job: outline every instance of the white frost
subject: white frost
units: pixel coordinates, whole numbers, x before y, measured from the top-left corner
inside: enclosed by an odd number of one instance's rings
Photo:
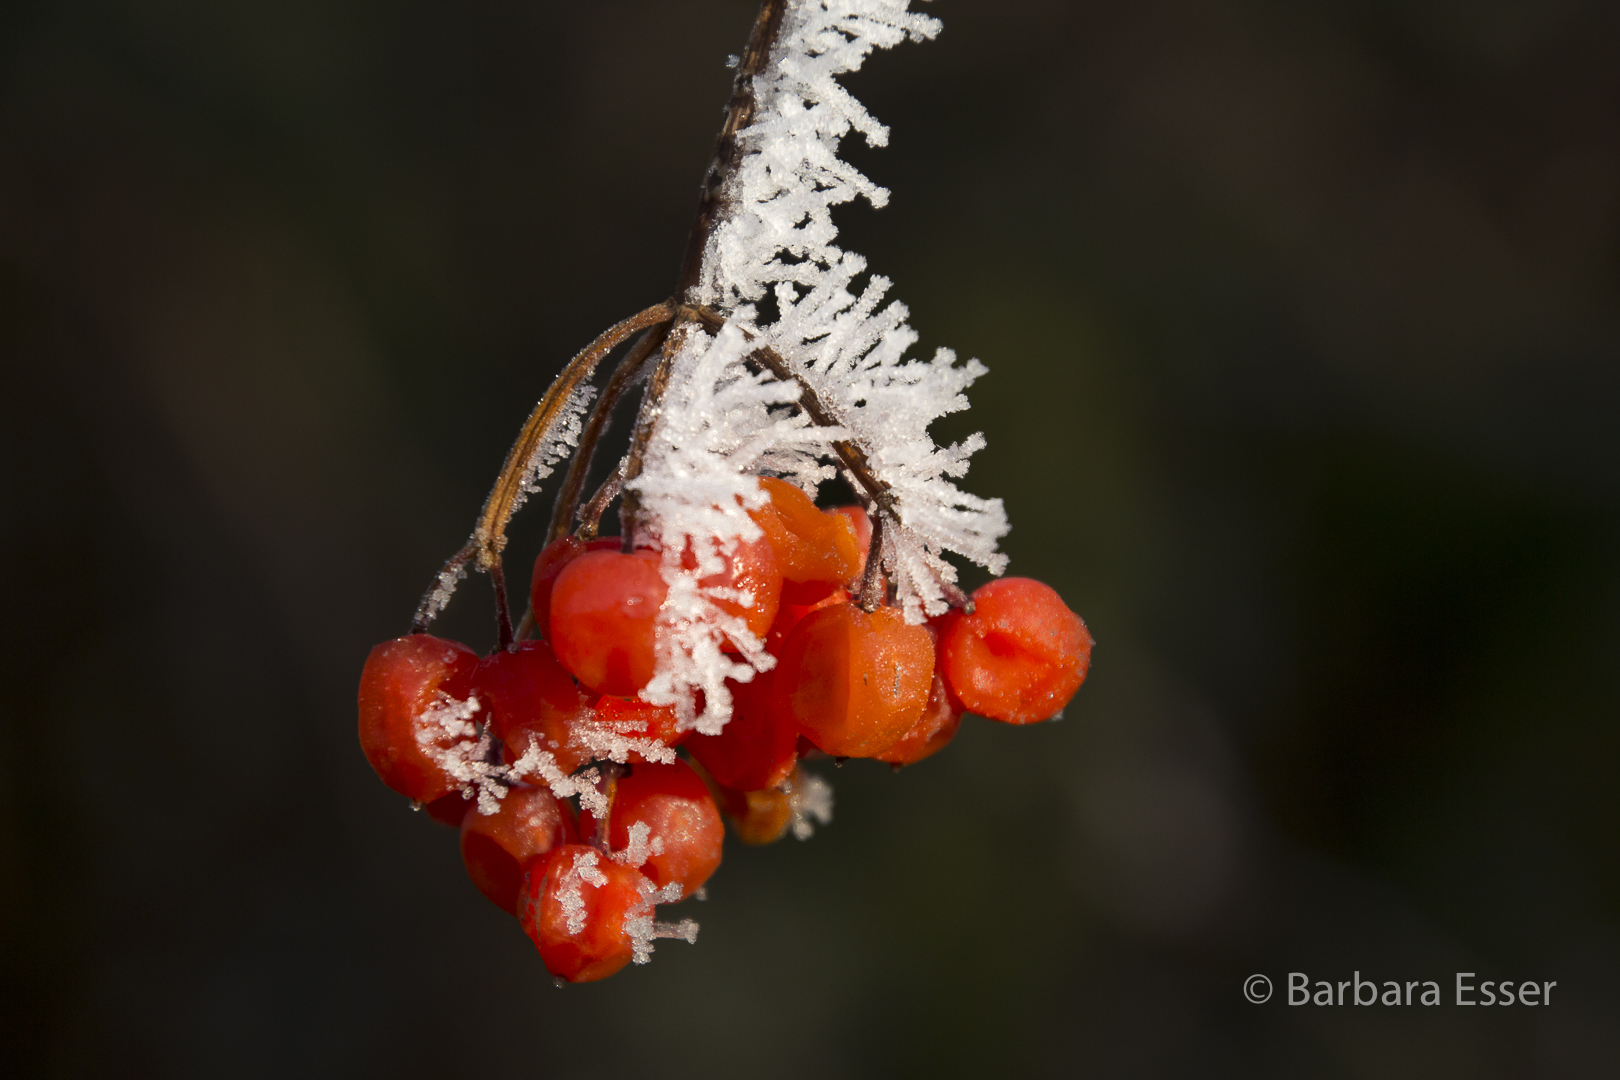
[[[691,330],[675,347],[670,386],[636,489],[664,554],[664,574],[671,587],[657,674],[641,696],[680,709],[683,725],[713,734],[729,719],[732,701],[724,680],[747,681],[772,662],[734,616],[727,618],[679,564],[684,549],[698,552],[700,574],[718,566],[722,554],[758,533],[744,511],[763,502],[755,476],[778,474],[810,491],[833,474],[831,440],[853,437],[868,453],[873,474],[890,487],[901,528],[886,530],[883,563],[909,622],[944,612],[956,572],[944,555],[955,553],[1001,574],[1007,562],[996,546],[1008,527],[1002,503],[965,492],[955,484],[984,440],[977,434],[954,446],[938,447],[928,430],[934,420],[968,406],[963,392],[986,368],[941,349],[930,361],[905,359],[916,339],[903,304],[884,301],[890,282],[868,273],[864,259],[837,246],[832,207],[860,198],[881,207],[888,193],[838,157],[839,143],[852,130],[881,147],[888,133],[836,80],[858,69],[873,49],[935,36],[939,22],[909,10],[909,0],[801,0],[790,7],[765,72],[753,81],[758,106],[752,124],[737,135],[742,156],[722,193],[723,213],[709,240],[695,299],[719,310],[729,321],[716,337]],[[749,369],[744,360],[761,345],[773,348],[817,395],[839,426],[815,429],[793,405],[800,390]],[[739,647],[740,657],[722,651],[727,636]],[[694,716],[694,691],[702,691],[703,712]]]

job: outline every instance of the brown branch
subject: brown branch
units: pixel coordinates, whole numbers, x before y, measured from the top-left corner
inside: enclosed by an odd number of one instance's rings
[[[753,83],[767,69],[771,53],[780,34],[789,0],[763,0],[739,64],[714,154],[705,175],[697,211],[689,234],[677,280],[676,297],[684,301],[695,301],[703,291],[709,244],[714,232],[730,210],[729,186],[744,152],[737,135],[751,124],[759,106]],[[696,320],[696,309],[682,308],[676,315],[669,342],[646,388],[624,471],[626,488],[621,505],[621,529],[627,551],[632,543],[640,511],[639,497],[630,483],[639,476],[644,462],[646,445],[656,427],[671,374],[672,361],[686,341],[682,326]]]
[[[498,648],[503,651],[508,650],[513,644],[514,636],[503,566],[498,559],[489,571],[495,596],[498,644]]]
[[[628,460],[626,456],[587,502],[579,515],[579,525],[575,533],[576,538],[587,543],[596,538],[599,532],[600,520],[609,504],[622,491],[624,475]]]
[[[880,510],[870,515],[872,532],[866,562],[857,595],[857,604],[869,615],[883,605],[885,588],[882,561],[888,527],[886,523],[888,518],[888,512]]]
[[[447,560],[413,617],[412,633],[424,633],[445,601],[440,592],[451,589],[469,563],[486,572],[497,571],[506,542],[505,529],[524,486],[530,462],[541,443],[563,413],[575,390],[590,377],[603,358],[632,334],[671,321],[676,304],[666,300],[624,320],[605,331],[568,363],[531,413],[510,450],[467,543]],[[502,629],[503,645],[511,643],[510,615],[504,608],[496,616]]]
[[[751,353],[750,358],[760,364],[779,380],[797,385],[801,393],[799,404],[815,425],[826,427],[843,426],[813,387],[783,356],[768,346],[762,346]],[[898,501],[889,484],[876,476],[864,449],[852,440],[834,440],[831,445],[845,468],[859,483],[872,503],[881,510],[894,511]],[[723,315],[708,307],[682,304],[677,311],[676,318],[691,317],[711,333],[718,333],[727,321]],[[756,336],[752,331],[742,330],[746,339],[753,340]]]
[[[570,531],[597,446],[619,401],[641,375],[648,357],[665,342],[670,324],[662,322],[646,330],[618,365],[593,409],[582,431],[578,446],[557,495],[546,539],[548,545]]]
[[[572,360],[558,376],[531,414],[513,445],[481,513],[472,537],[479,568],[487,570],[494,565],[505,545],[505,529],[515,504],[523,488],[529,464],[537,448],[561,415],[573,392],[594,373],[596,367],[609,352],[632,334],[670,320],[674,313],[674,305],[667,300],[622,321],[602,334]]]
[[[737,135],[752,123],[758,104],[754,91],[754,80],[766,70],[770,54],[779,36],[788,0],[763,0],[747,45],[740,59],[725,117],[702,187],[698,211],[690,232],[677,283],[676,295],[683,300],[694,300],[704,277],[708,244],[714,230],[730,208],[728,187],[743,154]]]

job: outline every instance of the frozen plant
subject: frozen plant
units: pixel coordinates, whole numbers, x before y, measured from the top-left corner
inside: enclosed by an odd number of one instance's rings
[[[1008,527],[1002,504],[958,487],[982,436],[941,448],[928,431],[935,419],[967,407],[964,391],[986,369],[942,349],[929,359],[907,358],[917,338],[886,280],[838,245],[832,208],[859,198],[882,207],[889,195],[837,154],[850,133],[880,147],[889,133],[839,82],[875,49],[934,37],[940,24],[902,0],[764,0],[743,55],[673,295],[609,329],[568,364],[538,404],[511,450],[466,545],[445,565],[419,608],[409,637],[377,647],[362,684],[362,743],[385,780],[416,800],[452,800],[446,815],[462,814],[464,854],[476,880],[522,879],[522,897],[510,900],[555,975],[580,982],[646,959],[654,936],[695,937],[695,923],[654,924],[650,907],[694,893],[719,861],[721,810],[748,843],[809,834],[831,818],[831,787],[797,765],[801,756],[872,757],[900,766],[922,759],[948,743],[966,710],[1014,724],[1047,718],[1066,703],[1084,677],[1091,644],[1083,625],[1046,586],[1020,579],[995,580],[970,599],[957,586],[952,553],[1000,575],[1007,562],[996,546]],[[469,855],[466,822],[496,813],[506,791],[539,789],[583,812],[583,846],[561,831],[537,853],[532,839],[493,846],[514,862],[506,869],[485,844]],[[508,518],[570,452],[523,620],[512,625],[502,564]],[[499,643],[482,661],[425,633],[469,567],[492,575]],[[642,396],[628,450],[588,500],[584,482],[614,406],[636,387]],[[823,482],[842,476],[860,504],[823,512],[814,503]],[[398,781],[396,762],[415,754],[434,783]],[[600,522],[619,499],[620,537],[599,540]],[[591,380],[610,354],[628,345],[599,392]]]

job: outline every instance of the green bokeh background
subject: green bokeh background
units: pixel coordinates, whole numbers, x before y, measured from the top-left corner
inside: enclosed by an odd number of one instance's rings
[[[563,361],[602,328],[669,290],[752,0],[626,0],[622,3],[17,0],[0,11],[0,545],[8,572],[0,657],[0,962],[13,994],[0,1022],[10,1076],[1000,1076],[1598,1077],[1620,1075],[1620,422],[1620,12],[1594,0],[1226,1],[934,0],[944,35],[876,57],[850,85],[894,131],[890,148],[849,155],[895,195],[889,209],[845,211],[845,242],[893,280],[928,348],[946,344],[992,368],[940,435],[988,434],[967,486],[1008,502],[1012,571],[1052,582],[1096,633],[1095,672],[1061,722],[1018,730],[971,719],[946,754],[896,775],[862,761],[833,771],[838,817],[810,843],[731,851],[697,916],[703,935],[601,985],[555,990],[520,932],[464,882],[453,838],[377,784],[354,743],[353,686],[370,644],[403,631],[421,588],[466,532],[513,432]],[[1558,980],[1552,1008],[1320,1008],[1244,1002],[1248,974],[1330,979],[1489,979]],[[488,646],[487,592],[474,584],[444,626]],[[534,510],[513,541],[519,568],[539,534]]]

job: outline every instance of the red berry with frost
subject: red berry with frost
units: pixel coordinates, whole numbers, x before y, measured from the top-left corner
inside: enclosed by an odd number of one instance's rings
[[[550,753],[563,773],[571,772],[594,755],[579,729],[592,715],[587,699],[544,641],[529,640],[517,643],[512,650],[500,649],[479,661],[473,687],[497,736],[504,742],[509,764],[516,761],[532,748]]]
[[[359,741],[368,760],[386,785],[404,796],[427,804],[461,786],[446,767],[473,742],[474,727],[470,720],[477,710],[467,704],[478,656],[464,645],[424,634],[414,634],[377,645],[366,660],[359,689]]]
[[[689,764],[679,761],[669,764],[639,764],[617,781],[609,814],[607,841],[616,858],[624,856],[657,886],[678,885],[680,899],[690,895],[704,883],[720,864],[724,832],[721,815],[706,785]],[[581,829],[587,832],[596,826],[588,813],[582,818]]]
[[[794,724],[821,750],[838,757],[868,757],[888,749],[916,723],[928,700],[934,662],[934,647],[927,628],[907,625],[898,609],[881,608],[869,615],[853,604],[838,604],[812,612],[796,626],[784,643],[774,682],[777,714]]]
[[[530,867],[519,903],[519,917],[525,933],[533,940],[548,971],[569,982],[592,982],[616,973],[634,958],[635,942],[629,922],[646,912],[654,886],[637,870],[608,860],[591,847],[564,843]]]
[[[641,551],[629,554],[613,551],[592,551],[579,555],[562,570],[554,584],[550,601],[550,630],[557,659],[584,685],[599,693],[626,697],[635,695],[651,679],[656,666],[657,616],[667,594],[658,553]]]
[[[779,785],[792,772],[797,756],[799,733],[796,726],[779,715],[774,704],[775,671],[757,672],[749,683],[740,684],[728,680],[727,685],[733,694],[732,716],[718,735],[693,734],[685,744],[687,750],[719,784],[742,792]]]
[[[605,748],[609,739],[624,739],[670,747],[683,743],[691,732],[680,728],[678,714],[673,707],[653,704],[634,698],[626,698],[603,695],[593,704],[594,722],[601,732],[600,737]],[[640,751],[631,748],[625,760],[633,764],[647,759]]]
[[[729,552],[716,550],[713,557],[723,564],[723,569],[699,578],[698,585],[710,593],[714,604],[727,614],[741,618],[755,637],[763,638],[777,616],[783,585],[783,581],[772,545],[764,537],[751,541],[739,541]],[[688,573],[697,571],[699,562],[689,546],[683,553],[682,566]],[[721,595],[711,595],[719,590]]]
[[[939,649],[946,684],[969,711],[1001,722],[1022,724],[1049,719],[1067,704],[1086,676],[1093,641],[1082,620],[1045,584],[1026,578],[1002,578],[989,582],[973,593],[974,612],[953,614],[946,622]]]
[[[502,798],[495,814],[485,815],[475,807],[466,812],[461,825],[460,848],[465,868],[474,884],[494,905],[515,916],[525,873],[534,862],[561,844],[572,843],[578,838],[571,810],[543,788],[513,788]]]

